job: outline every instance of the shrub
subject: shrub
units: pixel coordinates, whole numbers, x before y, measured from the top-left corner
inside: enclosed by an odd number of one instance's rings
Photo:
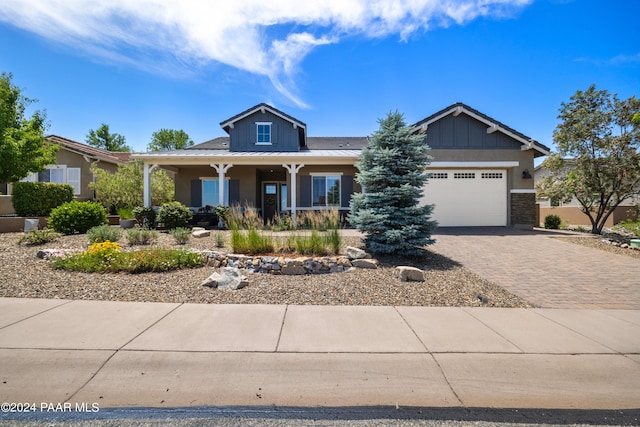
[[[124,220],[130,219],[134,219],[133,209],[126,207],[122,207],[117,210],[118,216],[122,219],[126,219]]]
[[[327,238],[327,242],[329,246],[334,254],[339,254],[341,249],[342,239],[340,233],[337,229],[331,229],[328,234],[326,238]]]
[[[193,214],[188,208],[179,202],[169,202],[162,205],[158,212],[157,219],[158,223],[162,223],[166,229],[171,229],[181,227],[185,227],[188,225],[188,221],[192,218]]]
[[[215,235],[216,241],[216,247],[219,248],[223,248],[225,244],[224,237],[222,233],[216,233],[216,237]]]
[[[120,239],[121,235],[121,229],[117,227],[112,227],[107,224],[105,224],[95,227],[93,227],[87,231],[87,238],[90,243],[98,243],[107,241],[116,242]]]
[[[250,230],[246,233],[236,229],[233,229],[231,235],[231,245],[233,252],[245,254],[256,254],[273,252],[274,248],[273,239],[269,236],[263,235],[254,229]]]
[[[250,229],[259,229],[263,228],[264,223],[255,209],[246,204],[241,206],[237,205],[232,207],[227,210],[223,217],[227,228],[231,230]]]
[[[63,204],[53,209],[49,217],[48,223],[51,228],[58,232],[65,234],[84,233],[91,228],[100,225],[107,223],[107,212],[101,204],[92,202],[84,202],[72,201]]]
[[[24,244],[33,246],[47,243],[52,242],[58,240],[61,236],[61,234],[47,228],[41,230],[35,229],[31,230],[19,239],[18,244]]]
[[[155,227],[156,215],[156,211],[151,207],[141,207],[143,206],[134,208],[132,212],[139,225],[147,229],[151,229]]]
[[[300,215],[298,221],[298,225],[315,230],[324,231],[330,229],[337,229],[340,225],[340,215],[337,209],[334,208],[330,210],[325,210],[303,211]]]
[[[18,216],[48,216],[53,209],[65,203],[73,200],[73,187],[66,184],[62,184],[43,182],[15,182],[13,186],[12,204]]]
[[[275,231],[285,231],[294,229],[291,216],[289,213],[282,214],[284,215],[276,214],[274,217],[269,223],[269,228]]]
[[[544,220],[544,228],[547,229],[559,229],[562,222],[561,218],[557,215],[547,215]]]
[[[91,246],[87,251],[77,254],[51,258],[55,268],[75,271],[92,272],[127,272],[132,273],[155,272],[161,272],[183,268],[201,267],[204,263],[204,257],[200,253],[179,249],[153,248],[128,252],[123,252],[117,244],[110,242],[103,242]]]
[[[191,229],[183,227],[173,229],[169,230],[169,234],[173,237],[178,244],[183,245],[189,242],[191,235]]]
[[[157,239],[158,235],[157,231],[153,230],[137,228],[127,229],[127,240],[130,246],[141,245],[148,245],[152,243]]]
[[[295,238],[295,249],[297,253],[305,255],[327,255],[325,240],[316,230],[312,230],[311,235],[297,236]]]
[[[633,221],[627,220],[629,221],[624,221],[616,225],[614,228],[623,230],[630,233],[634,234],[635,237],[640,237],[640,221]]]

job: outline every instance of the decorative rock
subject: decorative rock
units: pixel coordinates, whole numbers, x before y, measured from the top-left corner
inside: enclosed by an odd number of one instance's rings
[[[350,260],[361,259],[369,258],[369,256],[364,250],[357,248],[349,246],[348,245],[345,249],[345,253],[346,257]]]
[[[287,275],[302,275],[306,274],[306,270],[303,266],[299,266],[294,264],[291,265],[290,266],[288,262],[287,265],[283,266],[281,270],[280,270],[282,274]]]
[[[202,229],[203,230],[200,230],[192,231],[192,237],[196,238],[200,238],[209,237],[210,235],[210,231]]]
[[[371,259],[355,259],[351,261],[353,267],[361,268],[376,269],[377,269],[377,260]]]
[[[249,283],[246,277],[241,274],[238,268],[228,267],[224,267],[222,270],[222,274],[215,272],[202,282],[201,285],[221,289],[237,290],[246,287]]]
[[[415,267],[407,266],[398,266],[394,271],[394,277],[400,278],[399,279],[404,282],[411,281],[424,281],[424,276],[423,271]]]
[[[620,245],[621,248],[625,248],[625,249],[630,247],[628,244],[624,243]]]

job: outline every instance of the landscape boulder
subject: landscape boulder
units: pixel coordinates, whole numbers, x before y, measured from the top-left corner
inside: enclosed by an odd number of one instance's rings
[[[348,245],[345,249],[345,254],[348,259],[351,260],[370,258],[370,257],[364,250],[357,248],[349,246]]]
[[[415,267],[407,266],[397,266],[394,271],[394,277],[400,278],[399,279],[404,282],[411,281],[420,281],[418,282],[424,281],[424,275],[423,271]]]
[[[196,238],[200,238],[209,237],[210,235],[210,231],[203,229],[199,230],[192,231],[192,237]]]
[[[351,263],[353,267],[361,268],[376,269],[378,268],[377,264],[378,264],[377,260],[373,259],[355,259],[351,261]]]
[[[237,290],[246,287],[249,283],[246,277],[242,275],[239,269],[234,267],[225,267],[221,269],[221,273],[215,272],[212,274],[201,283],[202,286],[206,286],[221,289]]]

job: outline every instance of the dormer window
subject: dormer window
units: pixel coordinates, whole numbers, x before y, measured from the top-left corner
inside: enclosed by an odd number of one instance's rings
[[[256,122],[257,130],[257,138],[256,145],[272,145],[271,134],[271,128],[272,122]]]

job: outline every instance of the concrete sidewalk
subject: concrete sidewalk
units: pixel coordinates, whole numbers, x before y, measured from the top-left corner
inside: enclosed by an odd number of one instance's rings
[[[640,407],[640,310],[608,310],[307,306],[261,305],[208,305],[49,300],[0,298],[0,395],[2,402],[97,404],[101,407],[163,407],[241,405],[326,406],[396,405],[404,406],[449,407],[619,409]]]

